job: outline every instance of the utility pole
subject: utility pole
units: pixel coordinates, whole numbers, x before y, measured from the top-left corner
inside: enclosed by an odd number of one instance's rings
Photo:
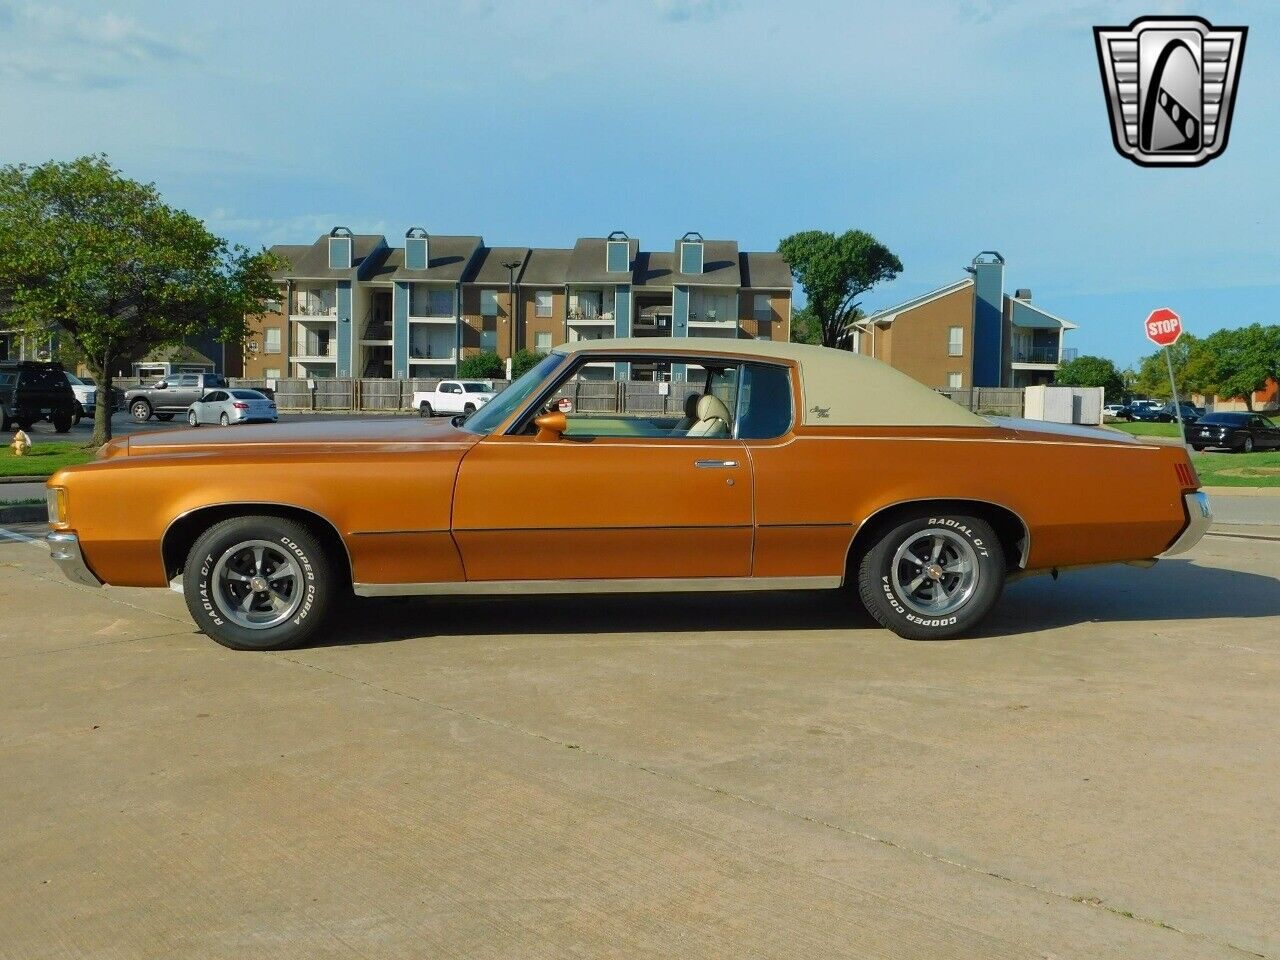
[[[516,352],[517,336],[516,326],[517,322],[517,316],[515,298],[515,272],[522,264],[518,261],[512,261],[501,264],[508,270],[509,277],[508,282],[508,301],[510,336],[510,344],[509,357],[514,358]]]

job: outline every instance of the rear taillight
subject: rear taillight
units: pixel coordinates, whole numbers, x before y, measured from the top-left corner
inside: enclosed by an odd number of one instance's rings
[[[1176,476],[1180,486],[1184,490],[1197,490],[1200,486],[1200,482],[1196,471],[1192,465],[1188,462],[1177,462],[1174,466]]]
[[[238,410],[245,410],[249,409],[249,404],[242,402],[237,402],[233,404],[234,408]]]

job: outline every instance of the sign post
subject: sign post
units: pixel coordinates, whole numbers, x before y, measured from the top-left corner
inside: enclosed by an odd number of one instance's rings
[[[1164,349],[1171,387],[1171,393],[1180,437],[1185,445],[1185,433],[1170,351],[1170,347],[1176,343],[1183,331],[1179,315],[1168,308],[1160,308],[1153,311],[1148,317],[1145,324],[1145,330],[1147,338]]]

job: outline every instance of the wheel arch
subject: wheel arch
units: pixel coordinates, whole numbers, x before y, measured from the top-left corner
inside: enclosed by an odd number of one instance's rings
[[[345,576],[347,584],[353,581],[353,568],[349,550],[338,529],[331,521],[315,511],[294,505],[273,502],[238,501],[201,506],[184,512],[169,523],[161,539],[161,549],[166,578],[172,580],[183,568],[187,554],[200,536],[217,522],[247,515],[270,516],[302,523],[320,539],[322,545],[335,558],[337,573]]]
[[[1030,552],[1031,538],[1029,526],[1017,512],[1004,505],[980,499],[960,497],[956,498],[922,498],[896,502],[879,508],[860,523],[851,541],[846,560],[845,580],[850,583],[852,571],[856,571],[864,553],[870,549],[881,533],[901,518],[921,513],[924,508],[967,513],[980,517],[990,523],[999,538],[1006,560],[1007,572],[1025,569]]]

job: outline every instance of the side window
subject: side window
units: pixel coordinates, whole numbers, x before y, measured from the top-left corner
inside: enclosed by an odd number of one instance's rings
[[[743,372],[738,433],[739,439],[774,439],[786,433],[792,422],[793,397],[789,370],[784,367],[759,364],[746,364]]]
[[[199,385],[199,379],[197,375],[182,375],[179,379],[179,386],[184,387],[191,387]]]
[[[675,440],[728,440],[733,437],[740,365],[719,360],[673,361],[634,357],[580,359],[569,374],[541,399],[542,409],[563,411],[567,421],[566,440],[580,440],[606,437]],[[530,418],[521,431],[532,434],[535,429]]]

